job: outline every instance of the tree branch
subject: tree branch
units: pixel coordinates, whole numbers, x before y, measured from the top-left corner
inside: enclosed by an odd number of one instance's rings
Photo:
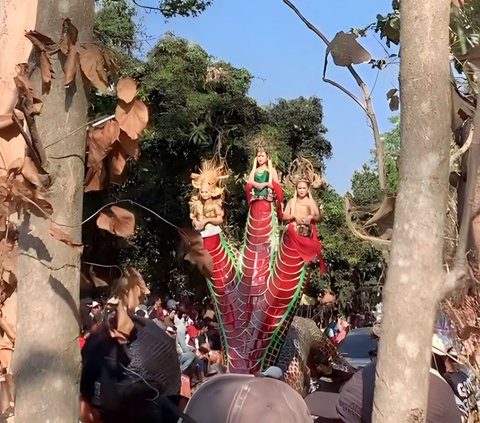
[[[332,80],[331,80],[324,77],[321,79],[326,83],[330,84],[334,86],[342,91],[347,95],[353,99],[362,109],[368,116],[368,112],[365,106],[360,100],[360,99],[344,87],[338,83]]]
[[[453,167],[458,159],[462,157],[468,150],[469,149],[473,139],[473,127],[472,127],[466,140],[459,150],[458,149],[455,153],[451,155],[450,160],[450,169],[451,173],[453,171]]]
[[[372,243],[386,246],[390,246],[391,242],[392,241],[383,239],[362,234],[358,231],[353,222],[351,218],[350,209],[350,202],[347,195],[344,201],[344,207],[345,215],[347,226],[354,236],[364,241]]]
[[[132,0],[132,1],[136,6],[149,10],[161,11],[162,10],[158,7],[156,7],[146,6],[138,3],[137,0]]]
[[[480,160],[480,107],[477,107],[475,112],[473,124],[473,135],[471,132],[471,145],[469,151],[468,157],[466,191],[460,225],[458,246],[455,258],[456,265],[461,266],[466,266],[466,256],[468,241],[472,223],[474,202],[475,198],[475,189],[478,176]]]
[[[42,160],[39,155],[32,141],[32,140],[23,127],[22,123],[20,121],[17,116],[13,112],[12,117],[13,120],[17,126],[29,149],[30,150],[32,159],[37,166],[41,169],[43,169],[42,164]]]
[[[325,62],[323,76],[322,78],[324,82],[332,84],[350,97],[364,110],[372,125],[373,134],[375,142],[380,188],[384,193],[386,189],[386,177],[384,161],[384,150],[373,105],[371,101],[371,96],[369,88],[360,76],[355,70],[352,65],[347,66],[348,70],[361,90],[365,103],[364,104],[353,94],[339,84],[325,78],[327,63],[327,58],[325,58]],[[295,5],[289,0],[283,0],[284,3],[295,12],[295,13],[309,29],[315,33],[325,43],[327,47],[331,44],[326,36],[306,18],[303,15]]]
[[[141,205],[141,204],[129,199],[123,199],[125,200],[120,200],[108,203],[104,205],[87,218],[83,220],[82,225],[86,223],[93,218],[100,212],[106,208],[111,206],[114,205],[122,203],[129,203],[136,206],[141,208],[149,212],[153,215],[161,220],[165,223],[178,230],[180,230],[181,229],[157,213],[145,206]]]

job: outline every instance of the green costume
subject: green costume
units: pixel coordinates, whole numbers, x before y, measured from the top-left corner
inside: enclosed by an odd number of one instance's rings
[[[265,183],[269,181],[269,171],[267,170],[262,171],[264,172],[255,172],[254,179],[255,182],[260,183]],[[265,199],[269,198],[270,190],[268,187],[264,187],[266,188],[260,189],[254,188],[254,197],[257,199]]]

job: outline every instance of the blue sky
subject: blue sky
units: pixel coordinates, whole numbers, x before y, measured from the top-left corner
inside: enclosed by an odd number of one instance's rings
[[[170,31],[201,45],[208,53],[237,67],[245,67],[255,75],[249,94],[264,106],[280,98],[291,99],[300,96],[318,96],[323,100],[324,112],[324,124],[328,129],[327,136],[333,146],[333,158],[327,162],[326,179],[342,195],[349,189],[353,172],[369,159],[374,142],[363,111],[348,97],[336,88],[323,82],[322,75],[325,47],[322,41],[300,21],[298,17],[280,0],[214,0],[213,5],[198,18],[175,18],[166,22],[160,14],[141,11],[140,15],[147,36],[156,37]],[[391,0],[292,0],[302,13],[331,40],[338,31],[364,27],[374,21],[377,14],[387,14],[391,9]],[[381,132],[388,131],[392,127],[387,118],[391,115],[386,98],[386,91],[398,86],[398,66],[394,65],[379,73],[368,64],[355,67],[373,91],[372,97]],[[328,77],[342,84],[355,94],[359,94],[358,88],[346,69],[335,66],[330,58],[327,73]],[[358,40],[376,59],[386,56],[382,46],[373,35]],[[158,0],[143,0],[143,4],[153,6],[158,5]],[[153,46],[155,40],[148,42]]]

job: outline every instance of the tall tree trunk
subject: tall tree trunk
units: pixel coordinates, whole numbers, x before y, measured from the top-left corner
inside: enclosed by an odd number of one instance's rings
[[[50,224],[48,220],[25,213],[20,229],[19,240],[20,253],[19,264],[17,338],[14,357],[14,367],[16,387],[16,422],[39,422],[78,423],[78,410],[80,357],[78,342],[79,330],[78,313],[81,251],[56,240],[49,235]],[[52,220],[66,226],[62,228],[79,242],[81,235],[85,142],[85,130],[77,130],[86,124],[88,103],[81,78],[77,72],[76,88],[65,89],[63,83],[62,56],[52,56],[55,75],[50,92],[42,97],[44,104],[41,114],[36,120],[40,138],[45,149],[47,158],[46,167],[53,182],[46,198],[52,205],[54,210]],[[57,40],[61,37],[63,19],[69,17],[78,29],[80,41],[91,41],[93,32],[94,0],[39,0],[36,26],[36,30]],[[41,81],[38,69],[32,77],[37,92],[41,94]]]
[[[374,406],[373,421],[377,423],[399,423],[424,421],[426,411],[433,326],[439,302],[446,293],[446,275],[443,269],[442,253],[448,190],[450,130],[450,110],[451,106],[449,56],[449,28],[450,0],[401,0],[401,128],[400,183],[396,206],[393,240],[388,273],[383,295],[384,312],[378,362]]]

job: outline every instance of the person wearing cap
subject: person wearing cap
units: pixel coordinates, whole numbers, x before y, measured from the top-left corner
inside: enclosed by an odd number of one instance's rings
[[[137,308],[135,312],[135,314],[136,316],[146,318],[147,316],[147,306],[144,304],[140,304]]]
[[[432,341],[432,366],[445,380],[454,392],[456,403],[463,416],[463,422],[468,422],[471,407],[470,403],[474,401],[474,388],[467,375],[463,372],[456,369],[455,365],[463,365],[458,359],[458,354],[449,338],[439,333],[434,333]]]
[[[166,304],[166,309],[167,311],[176,310],[179,303],[173,299],[169,299]]]
[[[327,392],[315,392],[309,395],[305,400],[312,414],[318,417],[317,422],[368,423],[372,421],[373,402],[375,386],[376,360],[354,374],[352,378],[344,385],[339,394]],[[440,373],[432,367],[429,376],[429,387],[426,419],[426,423],[462,423],[462,414],[457,405],[454,393]],[[432,353],[435,353],[435,335],[432,340]]]
[[[91,316],[92,320],[94,319],[95,315],[98,311],[101,311],[101,304],[95,300],[88,304],[87,305],[90,311],[89,314]]]
[[[343,387],[339,394],[327,392],[315,392],[307,396],[305,400],[310,411],[313,415],[318,417],[317,422],[368,423],[372,421],[373,402],[375,385],[376,362],[372,362],[353,376]],[[462,417],[450,387],[438,373],[430,372],[429,377],[429,389],[426,416],[426,423],[462,423]]]
[[[222,374],[214,377],[206,382],[195,392],[184,410],[185,414],[199,423],[250,423],[258,421],[265,423],[312,423],[312,417],[302,397],[292,388],[285,383],[271,377],[234,374]]]
[[[90,320],[90,327],[92,331],[96,330],[96,329],[100,324],[103,320],[103,315],[102,304],[94,300],[95,301],[93,301],[87,305],[89,309],[89,314],[88,316]]]

